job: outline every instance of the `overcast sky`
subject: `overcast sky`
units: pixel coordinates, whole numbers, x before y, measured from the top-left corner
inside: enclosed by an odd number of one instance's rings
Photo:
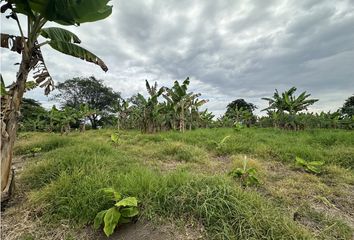
[[[354,0],[278,0],[238,0],[186,1],[176,0],[146,1],[124,0],[118,1],[112,0],[113,14],[103,21],[83,24],[79,27],[66,27],[81,38],[83,46],[100,56],[110,69],[106,74],[96,65],[56,52],[48,47],[42,49],[49,70],[56,83],[78,76],[93,76],[104,80],[105,84],[122,93],[122,97],[129,97],[138,92],[146,94],[144,80],[157,81],[160,86],[171,86],[174,80],[184,80],[188,75],[191,79],[191,91],[202,93],[202,97],[210,100],[206,107],[217,115],[224,113],[227,104],[238,98],[242,98],[257,105],[260,110],[268,104],[259,98],[272,96],[275,88],[282,91],[293,86],[298,87],[298,92],[306,90],[315,98],[321,99],[309,110],[314,111],[323,111],[335,110],[342,106],[345,99],[354,94]],[[1,54],[1,71],[6,82],[13,82],[18,66],[12,65],[20,60],[18,55],[2,49]],[[18,34],[14,21],[8,20],[1,14],[1,32]],[[46,106],[52,105],[43,94],[43,89],[37,89],[25,95],[38,100]]]

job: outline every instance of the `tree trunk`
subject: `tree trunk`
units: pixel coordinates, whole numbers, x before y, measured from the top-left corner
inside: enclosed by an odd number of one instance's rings
[[[97,129],[97,120],[95,115],[92,115],[92,117],[89,117],[89,121],[90,119],[92,129]]]
[[[193,117],[192,114],[192,109],[190,112],[190,122],[189,129],[191,132],[192,128]]]
[[[120,115],[118,112],[117,117],[117,130],[120,130]]]
[[[180,126],[180,131],[183,132],[184,132],[185,128],[184,123],[184,109],[182,108],[180,115],[180,121],[179,126],[180,124],[179,128]]]
[[[9,90],[8,94],[2,97],[1,106],[1,191],[2,189],[1,198],[1,202],[9,198],[10,174],[12,162],[14,144],[16,139],[16,135],[18,126],[19,111],[25,87],[25,83],[27,79],[29,71],[30,65],[30,59],[23,53],[22,59],[16,81],[15,86]]]

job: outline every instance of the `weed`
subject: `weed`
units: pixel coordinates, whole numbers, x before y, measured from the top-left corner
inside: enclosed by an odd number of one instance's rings
[[[37,153],[38,153],[42,151],[42,148],[40,147],[33,147],[35,148],[31,148],[29,151],[29,154],[33,155],[32,156],[33,158],[36,154]]]
[[[238,132],[242,130],[244,128],[242,124],[238,122],[237,121],[234,125],[234,128],[233,129]]]
[[[230,137],[230,135],[225,136],[220,142],[216,142],[215,140],[216,147],[216,151],[220,154],[222,154],[226,153],[226,143],[227,141]]]
[[[112,143],[116,145],[118,145],[122,142],[121,141],[118,134],[116,133],[112,133],[110,138]]]
[[[243,168],[237,168],[233,170],[229,173],[229,175],[240,180],[242,186],[245,187],[249,186],[258,185],[260,182],[257,176],[256,177],[257,172],[255,168],[247,168],[247,160],[246,155],[243,162]]]
[[[100,211],[96,216],[94,220],[94,228],[97,229],[104,223],[104,233],[108,236],[112,235],[114,231],[118,224],[122,224],[131,222],[133,218],[138,215],[139,211],[137,207],[138,203],[136,197],[127,197],[123,199],[120,193],[116,192],[113,188],[107,188],[103,189],[104,193],[111,195],[113,201],[115,202],[113,207],[106,210]]]
[[[322,165],[323,167],[324,163],[323,161],[310,161],[310,162],[303,159],[299,157],[296,157],[295,160],[295,164],[296,166],[301,168],[308,172],[312,173],[319,174],[321,173]]]

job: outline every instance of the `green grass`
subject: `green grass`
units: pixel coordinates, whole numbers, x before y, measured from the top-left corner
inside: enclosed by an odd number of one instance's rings
[[[67,137],[44,133],[31,133],[31,137],[22,138],[18,141],[15,152],[19,156],[34,147],[42,147],[43,152],[30,159],[20,177],[20,182],[28,192],[28,206],[40,219],[49,224],[60,224],[64,219],[76,228],[91,224],[97,212],[110,206],[110,200],[100,193],[99,189],[106,187],[113,187],[125,196],[137,196],[140,202],[141,214],[140,218],[150,220],[165,218],[180,222],[193,220],[204,226],[208,239],[351,239],[354,230],[336,216],[324,215],[309,206],[308,211],[300,210],[306,223],[292,220],[299,203],[316,203],[314,199],[325,194],[332,194],[334,203],[339,195],[344,203],[348,198],[342,188],[330,186],[340,183],[350,187],[354,182],[354,171],[343,169],[352,167],[354,151],[353,132],[336,130],[317,130],[298,132],[290,132],[271,129],[244,129],[236,133],[231,129],[205,129],[185,133],[169,132],[152,135],[143,135],[135,131],[120,132],[121,144],[117,146],[109,142],[112,130],[88,131],[82,134],[74,132]],[[233,155],[240,156],[241,153],[257,159],[249,162],[257,167],[264,185],[258,188],[241,189],[238,182],[228,177],[222,169],[231,170],[236,163],[232,163]],[[319,160],[325,161],[329,169],[321,176],[314,176],[292,169],[295,155],[312,161]],[[176,162],[185,166],[168,171],[161,171],[163,164]],[[272,170],[272,162],[278,163],[291,174],[282,174],[282,170]],[[218,143],[227,135],[231,136],[219,150]],[[296,181],[308,179],[309,183],[302,186],[296,186]],[[218,155],[226,159],[231,158],[230,162],[218,162]],[[310,191],[310,187],[316,189],[321,186],[320,190]],[[331,178],[331,184],[327,183],[326,178]]]
[[[354,131],[334,130],[335,129],[327,130],[319,129],[304,131],[288,131],[276,129],[270,129],[260,128],[258,129],[244,129],[238,132],[228,129],[202,129],[182,134],[175,132],[170,132],[162,133],[161,136],[176,141],[181,141],[189,144],[207,148],[208,150],[218,152],[216,142],[220,142],[225,136],[231,136],[226,140],[222,149],[221,154],[225,155],[230,154],[251,154],[264,159],[270,159],[289,163],[293,162],[296,155],[310,161],[324,161],[327,163],[333,163],[348,168],[354,168]]]

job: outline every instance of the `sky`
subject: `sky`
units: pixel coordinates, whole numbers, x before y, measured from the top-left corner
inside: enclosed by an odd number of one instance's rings
[[[190,91],[202,93],[202,98],[210,100],[204,107],[219,116],[225,112],[227,104],[236,99],[242,98],[257,105],[257,114],[269,104],[260,98],[272,96],[275,89],[283,91],[293,86],[298,88],[297,95],[304,91],[311,93],[311,97],[320,99],[308,111],[334,111],[343,105],[344,101],[354,93],[354,0],[238,0],[178,0],[143,1],[129,0],[113,1],[109,3],[114,6],[112,15],[106,19],[98,22],[83,24],[79,27],[71,26],[65,28],[77,34],[82,41],[81,45],[103,59],[109,69],[107,73],[103,72],[99,66],[62,54],[44,46],[42,50],[48,68],[54,80],[58,83],[74,77],[82,77],[95,76],[126,98],[138,92],[146,95],[145,78],[151,82],[157,81],[160,86],[171,86],[175,80],[183,80],[187,77],[191,78]],[[10,84],[15,78],[18,66],[13,64],[20,61],[19,55],[1,48],[1,72],[6,82]],[[51,106],[54,102],[43,94],[43,89],[39,88],[26,93],[26,97],[34,98],[47,107]],[[7,19],[1,13],[1,32],[19,34],[15,22]],[[47,26],[57,26],[50,22]]]

